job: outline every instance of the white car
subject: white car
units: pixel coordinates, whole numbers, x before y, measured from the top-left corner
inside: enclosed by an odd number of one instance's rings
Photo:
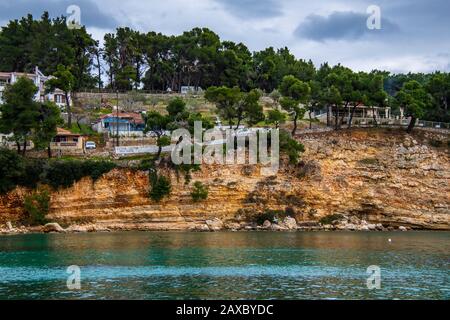
[[[96,143],[91,141],[87,141],[89,142],[86,142],[85,146],[86,150],[95,150],[96,148]]]

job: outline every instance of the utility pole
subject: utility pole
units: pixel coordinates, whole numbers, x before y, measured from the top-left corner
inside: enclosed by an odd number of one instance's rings
[[[117,97],[116,115],[116,147],[119,147],[119,92],[118,90],[116,91]]]

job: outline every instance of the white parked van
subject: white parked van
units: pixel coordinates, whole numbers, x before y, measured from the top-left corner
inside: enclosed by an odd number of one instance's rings
[[[87,141],[89,142],[86,142],[85,146],[86,150],[95,150],[96,148],[96,143],[92,141]]]

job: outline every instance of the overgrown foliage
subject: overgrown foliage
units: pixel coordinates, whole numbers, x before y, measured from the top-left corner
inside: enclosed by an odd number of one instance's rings
[[[193,186],[193,190],[191,193],[192,198],[195,203],[203,201],[207,199],[209,194],[209,188],[202,183],[198,181],[196,182],[195,182]]]
[[[150,179],[151,186],[150,195],[149,193],[150,198],[156,202],[158,202],[162,201],[165,197],[169,196],[172,190],[170,179],[164,176],[159,176],[155,173]]]
[[[32,195],[26,197],[24,201],[24,209],[26,216],[27,222],[31,225],[42,225],[48,222],[46,217],[49,212],[50,206],[50,195],[47,190],[35,191]]]
[[[57,132],[57,126],[63,123],[59,109],[54,103],[50,102],[41,103],[34,101],[34,97],[37,93],[38,89],[30,79],[22,77],[17,82],[12,85],[8,85],[4,93],[5,104],[0,105],[0,133],[11,134],[13,140],[16,144],[18,152],[22,152],[23,156],[26,154],[27,144],[31,139],[34,142],[37,149],[47,149],[49,157],[51,156],[50,144]]]
[[[99,179],[102,175],[114,169],[117,166],[112,162],[108,161],[78,160],[37,160],[25,158],[10,150],[4,149],[0,149],[0,194],[4,194],[12,190],[17,186],[22,186],[32,189],[36,188],[39,184],[45,184],[50,186],[55,189],[71,187],[76,182],[85,177],[91,177],[94,181]]]
[[[93,59],[99,46],[86,31],[85,27],[69,29],[66,22],[66,18],[62,17],[51,19],[47,11],[37,20],[30,14],[18,20],[11,20],[0,32],[0,70],[7,72],[34,72],[35,66],[39,66],[40,70],[46,75],[52,75],[60,64],[71,68],[75,79],[75,90],[85,87],[90,87],[96,84],[100,79],[96,79],[91,74],[91,70],[94,66]]]
[[[288,155],[290,163],[293,164],[298,164],[299,162],[300,156],[305,150],[304,146],[299,142],[297,140],[293,139],[289,132],[287,132],[284,130],[280,130],[280,151],[284,152]]]
[[[61,188],[67,188],[72,186],[76,182],[85,177],[90,177],[95,181],[99,179],[104,174],[112,170],[117,166],[113,163],[108,161],[94,161],[90,160],[84,161],[75,160],[63,161],[50,161],[45,168],[45,175],[43,179],[49,185],[56,189]]]
[[[231,129],[235,124],[237,130],[244,119],[251,125],[263,121],[265,117],[263,113],[263,109],[259,102],[261,95],[258,90],[253,90],[247,93],[241,91],[239,87],[230,88],[225,86],[217,87],[209,87],[205,94],[205,98],[216,105],[219,115],[225,119],[230,127]]]
[[[6,149],[0,148],[0,194],[4,194],[10,191],[16,187],[19,183],[20,178],[24,171],[24,164],[21,157],[16,153],[12,151]]]
[[[195,28],[176,36],[152,32],[143,33],[125,26],[105,35],[101,46],[88,35],[85,28],[68,29],[65,17],[50,19],[49,14],[45,12],[39,20],[30,15],[18,20],[12,20],[0,32],[0,71],[33,72],[36,65],[47,75],[56,75],[55,81],[66,79],[60,82],[61,89],[79,91],[84,88],[103,87],[102,79],[105,74],[108,79],[107,88],[121,91],[138,90],[143,86],[145,90],[179,91],[183,85],[206,89],[212,87],[219,93],[214,100],[223,117],[232,125],[238,124],[242,117],[248,117],[248,123],[257,123],[261,115],[259,106],[253,102],[260,89],[267,93],[273,92],[274,103],[282,105],[290,114],[296,124],[302,117],[302,113],[330,108],[334,109],[336,130],[340,128],[344,118],[338,119],[339,109],[347,108],[351,110],[348,124],[350,128],[357,106],[364,105],[383,108],[387,106],[393,107],[394,114],[399,115],[399,103],[403,103],[402,108],[406,108],[408,115],[425,120],[450,122],[450,74],[441,72],[430,74],[415,73],[403,74],[391,74],[385,71],[355,72],[343,65],[330,66],[326,63],[316,67],[312,62],[296,58],[288,48],[269,48],[252,53],[245,44],[222,40],[214,31],[206,28]],[[418,82],[430,99],[424,108],[422,93],[413,89],[404,88],[406,83]],[[250,94],[247,103],[242,97],[242,93]],[[410,97],[404,97],[401,92],[409,91]],[[71,88],[61,88],[69,83]]]
[[[417,119],[425,115],[427,109],[431,108],[433,100],[431,96],[419,82],[415,81],[410,81],[405,83],[401,89],[397,94],[395,98],[395,102],[397,106],[405,110],[406,116],[410,116],[411,120],[407,130],[409,134],[414,128],[416,124]]]

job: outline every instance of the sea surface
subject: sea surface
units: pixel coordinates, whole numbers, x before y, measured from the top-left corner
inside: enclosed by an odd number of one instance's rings
[[[367,233],[335,232],[303,232],[291,233],[245,232],[201,233],[173,232],[126,232],[120,233],[64,234],[0,236],[0,299],[290,299],[450,299],[450,232]]]

